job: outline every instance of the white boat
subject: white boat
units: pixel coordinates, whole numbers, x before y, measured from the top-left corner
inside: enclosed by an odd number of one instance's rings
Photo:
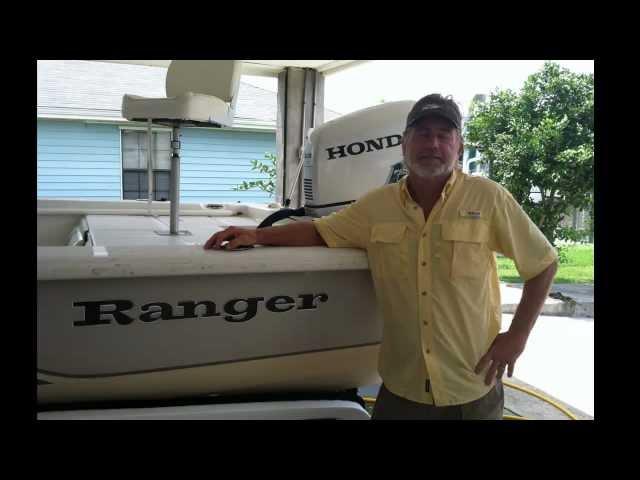
[[[114,418],[106,409],[88,414],[62,411],[70,405],[101,402],[223,397],[245,394],[328,394],[380,383],[376,365],[383,327],[364,250],[323,247],[257,247],[237,251],[203,250],[203,245],[212,234],[230,226],[257,227],[263,223],[309,220],[344,207],[373,187],[398,180],[401,169],[400,135],[412,102],[392,102],[348,115],[308,131],[304,162],[300,162],[296,182],[304,169],[305,207],[296,211],[258,204],[179,204],[179,128],[187,124],[223,124],[230,116],[228,108],[238,78],[232,65],[222,86],[205,93],[225,100],[189,94],[188,82],[173,82],[172,71],[195,77],[193,65],[177,62],[168,69],[167,93],[171,84],[173,97],[166,99],[123,98],[123,116],[173,127],[171,202],[38,199],[37,207],[37,398],[42,418]],[[230,409],[193,408],[165,411],[168,418],[180,414],[211,417],[242,412],[242,419],[262,416],[262,408],[243,410],[236,404]],[[358,411],[327,405],[328,410],[368,418],[361,406]],[[146,412],[133,409],[126,414],[148,418]],[[278,411],[298,411],[291,406],[280,406]]]
[[[260,205],[182,205],[179,227],[190,235],[172,236],[155,233],[168,228],[169,214],[167,202],[153,202],[153,216],[146,213],[147,203],[134,201],[96,202],[65,200],[38,200],[37,288],[38,403],[154,398],[230,393],[339,390],[377,383],[376,362],[381,332],[381,323],[364,251],[318,247],[257,247],[244,251],[204,251],[202,245],[213,233],[228,226],[255,226],[273,210]]]

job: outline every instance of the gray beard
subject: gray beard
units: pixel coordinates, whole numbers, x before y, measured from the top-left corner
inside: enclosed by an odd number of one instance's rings
[[[431,165],[427,166],[423,165],[412,165],[408,162],[406,158],[403,158],[403,164],[406,170],[421,178],[425,178],[438,177],[446,175],[451,173],[453,169],[453,165],[448,166],[444,164],[436,165]]]

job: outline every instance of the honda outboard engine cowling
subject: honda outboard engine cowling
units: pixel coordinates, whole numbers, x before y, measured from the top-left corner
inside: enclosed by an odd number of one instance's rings
[[[324,124],[312,130],[305,157],[303,185],[306,215],[316,217],[320,217],[343,208],[361,197],[370,190],[389,183],[397,182],[405,173],[402,162],[401,138],[405,127],[407,115],[414,104],[413,100],[386,103],[354,112]]]
[[[414,101],[399,101],[386,103],[354,112],[323,124],[307,132],[308,141],[305,142],[304,151],[303,182],[304,206],[296,209],[284,208],[265,218],[258,228],[267,227],[287,218],[298,216],[321,217],[341,209],[354,202],[371,190],[383,185],[396,182],[406,174],[403,164],[401,145],[402,134],[405,128],[407,115],[414,105]]]

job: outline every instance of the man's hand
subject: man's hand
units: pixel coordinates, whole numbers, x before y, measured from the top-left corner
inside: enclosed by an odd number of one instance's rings
[[[490,385],[496,374],[499,379],[503,376],[505,369],[508,365],[508,376],[512,377],[516,360],[524,350],[528,336],[535,322],[543,307],[557,269],[557,261],[554,261],[544,270],[535,277],[525,282],[522,297],[514,316],[508,332],[500,334],[496,337],[489,350],[480,360],[475,370],[476,375],[480,373],[490,364],[485,380],[486,385]]]
[[[485,384],[489,386],[495,377],[501,379],[507,366],[508,366],[508,376],[512,377],[516,360],[524,350],[528,335],[522,332],[510,331],[498,335],[493,342],[487,353],[481,358],[475,369],[475,373],[480,374],[490,363],[490,367],[485,378]]]
[[[218,232],[210,237],[204,245],[203,249],[219,249],[232,250],[244,246],[254,246],[257,242],[257,236],[256,229],[252,228],[228,227],[225,230]],[[223,248],[222,244],[225,241],[230,241]]]

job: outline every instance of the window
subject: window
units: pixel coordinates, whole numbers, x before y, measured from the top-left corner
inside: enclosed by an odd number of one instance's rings
[[[139,130],[122,130],[123,193],[123,199],[148,199],[147,148],[147,131]],[[169,200],[170,170],[170,132],[153,132],[153,184],[154,200]]]

